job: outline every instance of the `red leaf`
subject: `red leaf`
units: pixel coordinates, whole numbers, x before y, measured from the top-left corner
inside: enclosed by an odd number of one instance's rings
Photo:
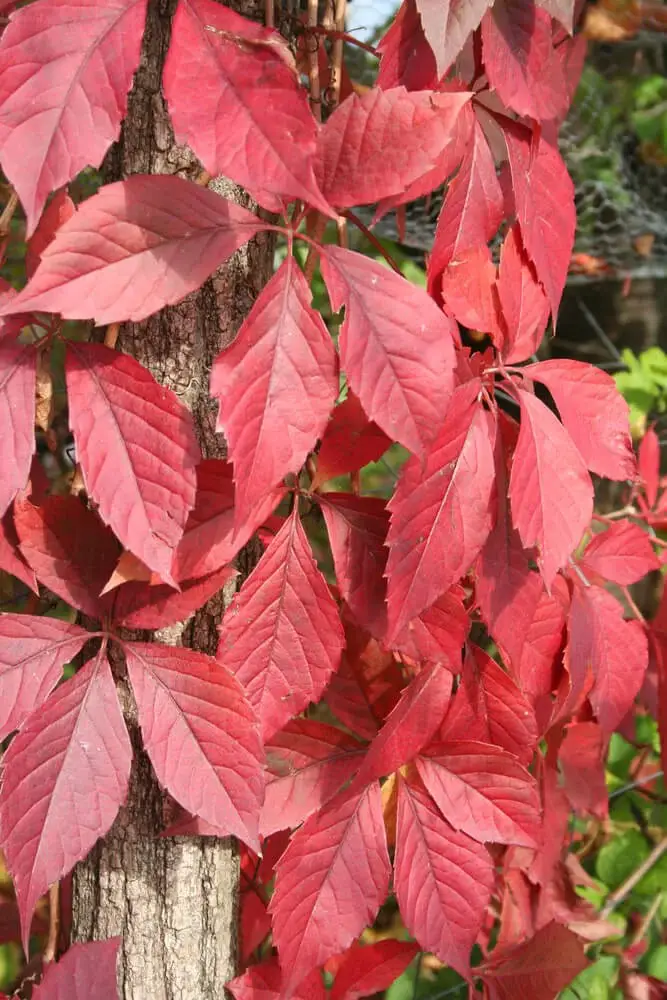
[[[189,581],[182,581],[180,591],[176,591],[167,585],[152,586],[146,583],[130,582],[122,585],[116,592],[112,616],[116,624],[135,629],[158,629],[187,619],[196,611],[201,608],[233,578],[237,572],[233,567],[224,567],[210,575]]]
[[[565,427],[588,467],[599,475],[618,480],[634,479],[636,475],[636,464],[630,435],[628,418],[629,410],[628,405],[618,390],[611,376],[590,364],[566,359],[555,359],[527,366],[523,370],[527,377],[536,379],[546,385],[554,399]]]
[[[575,0],[536,0],[537,5],[545,10],[554,18],[560,22],[564,28],[572,34],[573,30],[573,22],[575,7]]]
[[[391,645],[402,655],[420,663],[438,663],[455,673],[460,673],[461,651],[471,624],[468,614],[462,602],[463,591],[458,587],[453,587],[418,617],[409,622],[393,641]]]
[[[456,318],[458,322],[470,329],[489,334],[496,345],[501,346],[503,338],[500,309],[496,289],[496,268],[487,245],[471,248],[449,263],[442,275],[441,292],[445,310]]]
[[[280,502],[283,490],[277,490],[270,494],[251,519],[235,531],[234,489],[231,464],[219,459],[206,459],[196,467],[197,489],[194,508],[190,511],[183,535],[175,551],[171,571],[175,579],[181,581],[197,578],[215,572],[231,561],[260,525]]]
[[[494,236],[504,215],[504,203],[501,189],[496,173],[494,158],[479,122],[475,118],[472,138],[466,149],[464,159],[456,176],[449,186],[439,218],[427,270],[428,287],[431,294],[439,294],[440,277],[447,266],[454,260],[458,260],[470,249],[477,250]]]
[[[324,430],[338,392],[336,353],[329,333],[320,315],[312,309],[310,288],[293,257],[288,256],[260,294],[233,344],[221,352],[214,363],[211,378],[211,392],[220,402],[218,429],[225,432],[234,469],[236,489],[237,525],[240,517],[247,517],[289,473],[297,473]]]
[[[405,925],[424,949],[433,952],[441,961],[450,965],[464,977],[470,974],[469,954],[479,932],[494,881],[493,863],[485,848],[462,833],[456,832],[442,817],[424,791],[401,780],[399,784],[394,888]]]
[[[585,575],[592,572],[623,586],[627,586],[637,582],[650,572],[660,569],[660,562],[654,551],[648,534],[638,525],[628,521],[613,522],[605,531],[594,536],[586,548],[581,560],[581,568]]]
[[[649,427],[641,440],[638,451],[638,471],[650,509],[655,507],[658,495],[660,475],[660,444],[659,439],[653,427]]]
[[[263,792],[262,755],[255,717],[238,682],[210,658],[193,650],[151,644],[125,643],[124,647],[131,684],[137,703],[143,742],[161,784],[189,812],[216,826],[223,834],[237,836],[254,849],[259,847],[257,824]]]
[[[540,556],[538,560],[546,586],[550,586],[557,572],[567,561],[589,523],[593,512],[593,487],[584,463],[570,436],[550,410],[531,393],[519,389],[518,396],[521,407],[521,421],[519,437],[512,465],[509,491],[513,522],[526,549],[538,545]]]
[[[408,91],[431,90],[437,83],[438,78],[434,54],[424,35],[415,0],[404,0],[389,28],[378,44],[376,49],[382,56],[375,85],[385,90],[403,85]]]
[[[273,933],[284,975],[283,996],[291,996],[291,990],[313,969],[347,948],[368,924],[372,923],[388,891],[391,868],[387,847],[379,784],[373,783],[359,795],[344,791],[305,823],[294,836],[277,866],[275,891],[270,906],[273,919]]]
[[[268,546],[260,561],[227,610],[221,626],[217,658],[240,681],[259,719],[263,736],[265,740],[321,694],[330,676],[337,668],[343,643],[343,634],[336,605],[315,563],[295,505],[294,512]]]
[[[462,831],[481,843],[492,842],[537,848],[540,838],[540,804],[535,781],[514,756],[503,750],[484,743],[469,741],[456,741],[437,744],[428,748],[427,752],[416,759],[417,770],[424,784],[443,815],[454,829]]]
[[[38,586],[35,574],[25,561],[18,547],[19,542],[14,523],[13,510],[8,510],[0,521],[0,569],[11,574],[21,581],[36,594],[38,593]]]
[[[390,550],[387,566],[388,586],[388,636],[390,643],[409,622],[429,607],[463,575],[477,556],[492,528],[494,513],[492,502],[494,482],[493,447],[494,428],[487,413],[477,400],[480,386],[477,379],[455,390],[447,417],[429,451],[424,465],[414,457],[404,466],[397,488],[390,502],[391,522],[387,540]]]
[[[493,952],[490,960],[476,970],[482,976],[489,991],[489,1000],[515,1000],[519,997],[530,996],[530,1000],[551,1000],[588,966],[581,940],[570,929],[555,923],[550,923],[537,932],[532,938],[512,949]]]
[[[430,740],[441,725],[449,704],[452,687],[452,674],[436,663],[422,670],[404,691],[399,701],[368,749],[362,765],[353,783],[355,789],[373,780],[390,774],[411,761]]]
[[[533,709],[512,680],[492,658],[477,646],[471,646],[466,656],[462,678],[441,731],[441,739],[448,741],[471,739],[499,746],[514,754],[524,764],[528,764],[531,760],[539,737]]]
[[[554,595],[558,593],[557,585],[560,581],[567,597],[566,605],[558,596],[550,596],[542,592],[532,614],[519,655],[510,661],[511,672],[521,689],[532,699],[553,691],[555,686],[554,669],[555,659],[562,645],[566,613],[569,607],[569,594],[564,580],[559,576],[554,581]]]
[[[42,253],[52,241],[57,231],[76,211],[75,205],[69,196],[66,188],[61,188],[49,203],[42,215],[35,231],[27,243],[26,252],[26,271],[28,278],[32,277],[40,261]]]
[[[518,227],[515,223],[509,231],[502,246],[496,287],[500,302],[505,326],[505,337],[502,353],[506,364],[513,364],[527,359],[536,352],[542,340],[549,316],[549,303],[543,287],[539,282],[534,268],[523,247]]]
[[[484,66],[491,86],[506,106],[521,116],[527,116],[540,121],[559,117],[565,110],[568,102],[562,64],[553,46],[551,17],[529,0],[501,0],[484,16],[481,26]]]
[[[366,413],[390,436],[418,455],[423,455],[441,425],[453,387],[455,324],[442,313],[426,293],[379,263],[352,251],[327,245],[322,250],[321,263],[322,271],[334,309],[347,308],[339,342],[343,368]]]
[[[286,997],[285,986],[285,977],[276,958],[272,957],[259,964],[251,967],[242,975],[228,982],[226,986],[236,1000],[282,1000]],[[316,969],[302,981],[290,995],[293,1000],[326,1000],[326,995],[320,972]]]
[[[268,776],[263,807],[260,818],[260,832],[264,837],[280,830],[294,828],[330,800],[357,769],[365,749],[357,740],[335,727],[307,719],[297,718],[290,721],[285,728],[271,738],[266,746]]]
[[[452,0],[445,6],[440,0],[416,0],[416,5],[420,15],[425,35],[434,53],[436,59],[438,76],[442,76],[459,54],[471,32],[477,28],[485,12],[493,0]]]
[[[131,175],[127,180],[102,187],[97,194],[83,202],[74,216],[63,225],[43,253],[39,268],[24,290],[0,308],[0,316],[30,310],[57,312],[69,319],[95,319],[97,326],[125,320],[139,321],[167,305],[174,304],[199,287],[233,252],[268,225],[241,207],[221,197],[213,191],[176,176]]]
[[[0,337],[0,425],[4,428],[0,445],[0,465],[3,471],[0,480],[0,518],[4,515],[17,493],[25,488],[29,477],[32,458],[35,450],[34,424],[35,420],[36,353],[33,345],[20,344],[11,333]],[[14,296],[8,302],[13,303],[19,296]]]
[[[321,496],[319,500],[326,525],[335,566],[337,584],[356,621],[373,635],[380,637],[384,634],[386,626],[386,610],[385,605],[386,583],[383,575],[387,558],[387,551],[384,545],[389,519],[384,500],[373,497],[360,497],[349,494],[329,493]]]
[[[158,384],[150,373],[132,357],[97,344],[77,344],[70,341],[66,357],[66,372],[70,421],[87,491],[98,505],[101,518],[111,526],[119,540],[151,569],[169,583],[172,554],[181,536],[190,510],[194,507],[196,487],[195,467],[200,457],[191,416],[172,391]]]
[[[537,149],[531,148],[532,134],[522,126],[504,121],[504,133],[508,151],[517,218],[524,248],[535,266],[537,275],[547,294],[554,323],[568,271],[574,238],[576,219],[574,203],[574,187],[558,149],[541,137]]]
[[[313,169],[316,150],[317,127],[287,44],[277,32],[265,28],[209,0],[179,0],[172,28],[172,40],[165,64],[163,86],[177,141],[190,146],[212,176],[223,175],[246,187],[267,210],[280,212],[283,202],[301,198],[328,215],[332,212],[317,185]],[[235,135],[240,141],[229,141]]]
[[[371,739],[376,735],[380,723],[396,702],[403,685],[401,671],[392,654],[383,652],[379,644],[364,633],[361,648],[348,640],[348,646],[343,654],[339,668],[332,677],[324,695],[327,705],[340,721],[360,737]]]
[[[523,547],[518,533],[511,523],[509,506],[506,450],[508,446],[506,439],[510,431],[514,432],[516,426],[499,421],[500,432],[496,436],[494,455],[497,492],[497,515],[496,522],[477,560],[475,594],[485,624],[506,659],[517,670],[522,650],[543,588],[540,576],[529,569],[528,554]]]
[[[135,70],[138,65],[146,11],[146,0],[81,0],[74,6],[67,0],[44,0],[36,7],[29,6],[15,13],[2,37],[0,49],[0,160],[4,172],[18,193],[28,219],[28,235],[33,233],[49,193],[73,179],[87,165],[98,167],[111,144],[118,138]]]
[[[60,687],[33,713],[5,752],[3,763],[3,793],[0,802],[0,841],[17,894],[26,953],[31,920],[36,902],[52,883],[57,882],[85,857],[96,841],[107,833],[127,792],[132,752],[108,662],[101,654]]]
[[[118,1000],[118,990],[116,970],[117,957],[121,939],[117,937],[106,940],[72,944],[58,962],[47,964],[41,983],[34,988],[32,995],[35,1000],[93,1000]]]
[[[418,943],[393,939],[384,939],[368,945],[354,944],[345,955],[337,971],[329,1000],[356,1000],[388,989],[403,972],[419,952]]]
[[[607,741],[600,726],[593,722],[575,722],[567,727],[558,757],[564,779],[564,788],[571,806],[576,811],[591,814],[602,820],[608,817],[608,796],[605,777],[605,760]]]
[[[97,597],[114,570],[120,551],[112,531],[104,526],[97,515],[78,499],[71,496],[48,496],[39,508],[23,500],[15,502],[14,518],[22,553],[43,584],[68,603],[92,617],[101,619],[110,605],[110,597]]]
[[[327,481],[344,474],[357,471],[369,463],[377,461],[391,445],[391,439],[374,423],[368,419],[358,398],[350,390],[344,402],[335,408],[323,435],[317,458],[317,471],[312,483],[312,489],[317,489]]]
[[[271,921],[267,909],[267,904],[258,890],[253,887],[242,892],[240,903],[239,930],[239,944],[241,961],[244,966],[249,962],[255,949],[259,948],[271,930]]]
[[[20,727],[28,716],[43,703],[61,678],[63,666],[75,657],[91,634],[76,625],[53,618],[15,614],[3,614],[0,618],[0,739],[5,739],[11,732]]]
[[[597,719],[606,733],[613,732],[631,707],[643,681],[648,662],[648,648],[646,635],[639,621],[624,621],[622,606],[611,594],[597,586],[584,587],[577,584],[574,588],[569,621],[568,667],[570,672],[572,692],[570,697],[573,701],[585,689],[588,671],[592,671],[595,682],[589,698]]]
[[[424,175],[438,165],[449,144],[454,141],[456,120],[461,110],[470,100],[470,92],[407,91],[401,86],[387,91],[377,87],[368,90],[361,96],[353,94],[334,111],[321,131],[319,145],[320,165],[319,176],[321,188],[330,203],[342,208],[378,201],[394,196],[401,196]]]

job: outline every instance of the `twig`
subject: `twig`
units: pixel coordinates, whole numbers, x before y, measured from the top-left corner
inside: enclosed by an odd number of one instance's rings
[[[309,33],[307,40],[308,50],[309,83],[310,99],[315,117],[321,121],[321,96],[319,72],[319,42]],[[318,0],[308,0],[308,12],[307,25],[309,29],[318,27]],[[311,40],[315,42],[314,49],[311,44]]]
[[[353,212],[349,210],[345,210],[343,215],[355,224],[374,247],[379,251],[395,272],[402,275],[400,268],[378,239]]]
[[[630,608],[634,615],[636,620],[646,624],[646,619],[634,600],[627,586],[623,586],[621,589],[626,600]]]
[[[347,0],[336,0],[335,7],[335,25],[337,34],[333,41],[331,64],[331,102],[333,109],[337,106],[340,100],[343,65],[344,42],[342,37],[345,27]]]
[[[311,33],[318,35],[324,35],[333,40],[340,38],[342,42],[357,46],[377,58],[379,58],[379,54],[376,48],[370,44],[358,39],[346,32],[328,28],[324,26],[316,26],[310,29]]]
[[[114,350],[120,333],[120,323],[112,323],[107,326],[104,339],[104,345]]]
[[[663,770],[658,770],[629,783],[610,793],[609,798],[611,800],[642,786],[650,783],[654,780],[657,780],[663,776]]]
[[[600,913],[600,918],[604,920],[628,896],[643,877],[660,859],[667,849],[667,836],[665,836],[653,849],[645,860],[608,898]]]
[[[577,297],[577,305],[602,343],[615,360],[621,363],[624,369],[627,367],[620,353],[605,332],[593,314],[580,297]]]
[[[12,189],[7,202],[0,216],[0,237],[9,236],[11,220],[18,204],[18,197],[15,191]]]
[[[266,27],[271,28],[275,27],[275,17],[274,0],[265,0],[265,23]]]
[[[652,922],[657,912],[660,907],[664,897],[664,893],[659,892],[656,896],[634,935],[631,942],[631,946],[639,943],[643,938],[649,929]]]
[[[199,186],[207,187],[210,182],[212,178],[211,174],[205,170],[202,170],[195,179],[194,183]]]
[[[49,887],[49,924],[47,944],[43,956],[44,963],[50,963],[55,959],[57,948],[60,925],[60,884],[57,882]]]

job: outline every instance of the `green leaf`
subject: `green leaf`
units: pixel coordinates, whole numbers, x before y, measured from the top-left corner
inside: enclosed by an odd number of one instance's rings
[[[662,944],[652,950],[648,957],[646,965],[646,970],[650,976],[667,983],[667,945]]]
[[[612,890],[616,888],[629,877],[650,854],[650,847],[640,832],[635,829],[630,829],[615,837],[600,849],[596,863],[596,876]]]

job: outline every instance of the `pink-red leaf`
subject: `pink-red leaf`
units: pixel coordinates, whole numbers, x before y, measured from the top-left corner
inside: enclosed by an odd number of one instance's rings
[[[260,832],[263,837],[280,830],[294,828],[333,797],[358,767],[365,749],[355,738],[332,726],[309,719],[297,718],[290,721],[284,729],[274,735],[265,746],[268,774],[264,802],[260,818]]]
[[[552,44],[552,25],[550,16],[534,4],[533,0],[498,0],[482,20],[481,29],[484,65],[490,84],[506,106],[521,116],[527,116],[540,121],[557,118],[567,107],[567,94],[562,64]]]
[[[441,731],[442,739],[448,741],[471,739],[499,746],[514,754],[525,765],[531,761],[538,738],[538,731],[533,709],[514,682],[491,657],[478,647],[471,646],[466,657],[461,681]]]
[[[379,498],[337,493],[329,493],[321,496],[320,503],[327,529],[335,566],[337,584],[356,621],[373,635],[381,638],[386,628],[386,610],[385,606],[386,582],[383,575],[388,554],[384,544],[389,522],[385,502]]]
[[[76,344],[70,341],[66,357],[66,372],[70,421],[87,491],[97,504],[102,519],[111,526],[119,540],[151,569],[169,582],[173,551],[182,535],[189,512],[195,504],[196,480],[195,468],[200,456],[191,416],[172,391],[158,384],[150,373],[132,357],[98,344]]]
[[[649,535],[638,525],[628,521],[619,521],[611,524],[605,531],[595,535],[586,548],[582,557],[581,568],[585,575],[591,572],[623,586],[627,586],[637,582],[650,572],[660,570],[660,562],[651,544]]]
[[[588,467],[599,475],[618,480],[633,479],[636,474],[636,464],[629,429],[629,408],[611,376],[593,365],[568,359],[554,359],[527,366],[523,370],[527,376],[545,384],[554,398],[564,425]]]
[[[574,722],[567,727],[563,741],[559,749],[558,758],[563,776],[565,792],[572,808],[577,811],[591,814],[604,821],[608,816],[608,794],[605,777],[605,759],[607,740],[601,727],[596,722]]]
[[[186,620],[196,611],[201,608],[235,576],[237,571],[232,567],[224,567],[204,577],[181,582],[179,592],[167,585],[151,585],[147,583],[131,582],[125,583],[116,590],[112,616],[115,622],[128,628],[157,629]]]
[[[477,28],[486,10],[491,4],[492,0],[451,0],[444,4],[439,0],[416,0],[416,5],[420,15],[425,35],[435,55],[438,75],[442,76],[459,54],[469,34]]]
[[[419,952],[418,943],[393,939],[383,939],[368,945],[354,944],[345,955],[337,971],[329,1000],[356,1000],[388,989],[402,974]]]
[[[284,996],[288,997],[295,986],[316,967],[347,948],[368,924],[373,922],[389,888],[390,869],[379,784],[373,783],[359,795],[344,791],[304,824],[294,836],[277,866],[275,891],[270,906],[273,919],[273,933],[284,975]]]
[[[4,515],[17,493],[27,485],[32,458],[35,449],[35,436],[34,432],[35,416],[36,356],[35,346],[20,344],[13,335],[6,335],[0,338],[0,424],[3,429],[0,444],[0,466],[2,470],[0,481],[0,517]],[[13,302],[18,296],[14,296],[8,301]]]
[[[456,176],[449,186],[438,221],[432,250],[429,256],[427,274],[429,292],[438,295],[441,275],[450,262],[460,259],[470,248],[477,250],[494,236],[504,214],[504,203],[501,189],[496,173],[494,158],[479,122],[475,118],[472,137],[467,147],[463,161]]]
[[[14,614],[3,614],[0,618],[0,739],[4,739],[13,731],[21,726],[27,717],[43,703],[61,678],[63,666],[79,652],[89,637],[89,633],[76,625],[53,618]]]
[[[179,0],[172,28],[172,40],[165,64],[163,86],[177,140],[191,147],[212,176],[225,175],[248,189],[270,211],[280,210],[282,203],[299,198],[328,214],[332,214],[316,183],[314,172],[317,127],[286,42],[277,34],[210,0]]]
[[[404,691],[400,700],[393,710],[382,728],[370,745],[353,786],[358,788],[375,779],[392,773],[400,767],[410,762],[429,741],[441,725],[448,707],[452,688],[452,674],[437,663],[423,669]]]
[[[44,252],[38,269],[24,290],[0,308],[0,315],[33,310],[56,312],[70,319],[94,319],[98,325],[127,320],[139,321],[167,305],[174,304],[196,289],[236,250],[267,225],[254,215],[206,188],[176,176],[135,175],[122,182],[107,185],[79,206],[77,213],[62,226]]]
[[[262,751],[255,717],[238,682],[209,657],[189,649],[178,649],[155,644],[126,643],[124,647],[130,679],[137,704],[144,745],[160,782],[186,810],[218,828],[222,833],[237,836],[255,850],[259,847],[258,818],[263,792]]]
[[[344,402],[335,408],[323,435],[317,458],[317,469],[311,488],[316,489],[329,480],[347,473],[356,472],[368,463],[377,461],[391,445],[391,440],[374,422],[369,421],[358,398],[350,390]]]
[[[421,663],[439,663],[454,673],[460,673],[462,647],[470,628],[470,618],[462,602],[463,590],[458,585],[445,593],[429,608],[416,618],[411,620],[392,642],[391,646],[404,656]]]
[[[228,982],[226,986],[236,1000],[285,1000],[285,975],[281,969],[277,958],[273,957],[257,965],[252,966],[242,975]],[[326,1000],[326,995],[320,972],[316,969],[306,977],[291,994],[291,1000]]]
[[[454,139],[456,122],[461,109],[469,102],[471,94],[464,92],[407,91],[402,86],[386,91],[378,87],[367,90],[362,96],[353,93],[330,116],[320,134],[320,184],[328,201],[340,208],[380,201],[386,198],[403,195],[417,181],[437,165]]]
[[[329,678],[338,665],[343,644],[343,632],[336,605],[315,563],[295,505],[294,512],[268,546],[260,561],[226,612],[221,626],[217,658],[240,681],[260,721],[263,738],[267,738],[321,694]]]
[[[489,991],[489,1000],[515,1000],[519,997],[529,996],[531,1000],[552,1000],[576,976],[588,966],[581,939],[566,927],[555,923],[549,923],[528,940],[511,949],[493,952],[490,960],[477,970],[482,977]]]
[[[18,538],[16,532],[12,510],[8,510],[0,520],[0,570],[11,574],[21,581],[36,594],[38,593],[38,585],[34,571],[30,568],[20,552]]]
[[[566,614],[569,607],[569,597],[567,586],[561,577],[556,577],[552,596],[542,590],[532,612],[526,631],[520,635],[521,641],[509,658],[510,671],[521,689],[529,698],[533,699],[554,690],[557,677],[555,668],[557,656],[562,645]],[[560,582],[563,586],[557,587]]]
[[[535,270],[522,245],[518,226],[515,224],[509,231],[502,246],[496,286],[503,317],[505,337],[502,347],[503,358],[509,365],[525,360],[536,352],[542,340],[549,316],[549,303],[545,292],[538,280]]]
[[[594,585],[585,587],[578,584],[574,586],[569,622],[568,666],[570,673],[573,699],[585,689],[589,671],[593,672],[594,684],[589,696],[596,717],[606,734],[613,732],[631,707],[643,681],[648,663],[648,642],[640,622],[624,620],[622,606],[610,593]]]
[[[574,203],[574,187],[559,151],[542,136],[536,149],[531,147],[532,135],[524,126],[505,123],[504,131],[508,152],[517,218],[524,248],[535,266],[537,275],[547,294],[554,323],[557,313],[569,266],[574,238],[576,219]]]
[[[450,965],[462,975],[470,975],[469,955],[482,924],[494,880],[493,865],[486,849],[462,833],[455,831],[442,817],[431,800],[420,787],[399,782],[394,887],[404,924],[425,950],[431,951],[442,961]]]
[[[118,951],[121,943],[121,938],[111,938],[106,940],[72,944],[59,961],[47,965],[42,981],[32,992],[34,1000],[113,1000],[118,1000],[118,989],[116,969]]]
[[[61,188],[49,203],[42,215],[35,231],[27,243],[26,250],[26,271],[29,278],[33,275],[37,268],[43,252],[52,241],[56,232],[75,212],[76,208],[68,193],[66,188]]]
[[[259,526],[271,513],[278,504],[282,496],[282,490],[278,489],[267,496],[265,503],[259,506],[251,519],[235,529],[234,524],[235,519],[233,469],[231,463],[218,459],[207,459],[198,464],[196,471],[197,489],[194,508],[190,511],[183,535],[175,551],[171,571],[173,577],[179,581],[189,580],[216,572],[225,564],[231,561]]]
[[[33,713],[5,753],[3,763],[3,794],[0,803],[0,841],[16,890],[26,951],[32,915],[36,902],[49,886],[60,879],[85,857],[96,841],[107,833],[127,792],[132,752],[110,669],[104,654],[100,655],[57,689],[40,709]]]
[[[482,843],[489,842],[512,844],[529,847],[537,847],[540,840],[540,802],[535,781],[515,757],[506,751],[488,744],[462,740],[432,745],[416,761],[417,769],[423,782],[439,809],[450,825]]]
[[[531,393],[519,390],[518,394],[521,407],[521,421],[519,437],[512,465],[509,491],[513,521],[525,548],[538,547],[540,568],[546,585],[550,586],[557,572],[567,561],[589,523],[593,512],[593,487],[584,462],[566,430],[550,410]]]
[[[322,250],[321,267],[334,310],[347,308],[339,340],[342,365],[365,411],[389,436],[422,457],[441,425],[453,387],[455,324],[444,315],[424,291],[369,257],[341,248],[327,246]]]
[[[224,430],[234,468],[237,517],[244,518],[269,495],[287,474],[298,472],[326,425],[338,391],[336,353],[329,333],[320,315],[311,308],[311,289],[293,257],[289,255],[260,294],[233,343],[219,354],[214,363],[211,378],[211,394],[221,402],[217,429]]]
[[[34,230],[49,193],[74,178],[87,165],[98,167],[111,144],[118,138],[134,73],[138,66],[147,0],[44,0],[36,6],[30,5],[14,14],[0,44],[0,164],[19,195],[28,219],[28,236]]]
[[[77,498],[70,496],[48,496],[39,508],[24,500],[15,502],[14,516],[21,552],[42,583],[68,603],[91,617],[101,619],[110,605],[110,598],[98,596],[114,571],[120,552],[118,543],[110,529],[106,528],[96,514]]]
[[[495,429],[488,414],[477,400],[480,382],[473,380],[455,391],[447,417],[429,451],[424,466],[414,457],[404,466],[397,488],[390,502],[391,522],[387,540],[390,550],[387,566],[388,586],[388,637],[391,642],[410,621],[427,609],[467,571],[481,549],[493,525],[494,509],[492,504],[494,480],[493,439]]]
[[[563,26],[568,31],[572,34],[573,28],[573,21],[575,9],[575,0],[536,0],[537,5],[545,10]]]
[[[404,0],[386,33],[377,45],[377,51],[382,55],[376,82],[377,86],[386,89],[402,85],[409,91],[432,89],[437,83],[438,78],[434,53],[424,35],[415,0]]]

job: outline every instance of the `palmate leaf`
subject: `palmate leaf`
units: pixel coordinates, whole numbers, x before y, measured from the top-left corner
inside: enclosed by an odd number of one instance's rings
[[[491,4],[492,0],[450,0],[445,6],[438,0],[416,0],[416,5],[420,15],[425,35],[436,58],[438,76],[442,76],[459,54],[470,33],[477,28],[486,10]]]
[[[99,166],[110,145],[117,139],[139,57],[147,4],[145,0],[43,0],[36,6],[30,5],[14,13],[0,43],[0,164],[18,193],[28,218],[28,236],[34,231],[48,194],[74,178],[87,165]]]
[[[172,391],[158,384],[151,374],[135,359],[100,344],[68,344],[65,367],[68,393],[70,421],[87,491],[98,506],[102,519],[112,527],[119,540],[151,569],[169,583],[173,552],[181,537],[189,512],[195,504],[196,480],[195,468],[200,456],[191,416]]]
[[[284,975],[284,997],[313,969],[349,946],[367,924],[372,923],[389,889],[390,870],[379,785],[375,782],[359,794],[345,790],[305,823],[293,837],[277,866],[275,891],[270,905],[273,921],[273,933]]]
[[[418,953],[419,949],[418,943],[393,939],[384,939],[367,945],[355,944],[346,952],[337,970],[331,993],[331,1000],[354,1000],[388,989],[395,980],[399,978]]]
[[[0,316],[34,309],[60,313],[64,318],[79,319],[93,318],[97,324],[143,319],[167,305],[174,304],[199,287],[233,252],[268,225],[240,206],[221,197],[210,190],[176,176],[133,175],[126,180],[102,187],[98,193],[81,204],[76,214],[58,229],[55,239],[45,249],[35,275],[19,295],[2,304]]]
[[[217,660],[238,678],[257,714],[265,740],[321,694],[329,678],[338,665],[343,644],[343,632],[336,605],[315,563],[295,505],[294,511],[268,546],[263,556],[226,611],[220,630]]]
[[[34,905],[49,886],[69,872],[108,831],[127,792],[132,753],[109,665],[102,650],[95,659],[84,666],[73,678],[62,684],[25,724],[4,755],[2,797],[0,801],[0,843],[15,885],[20,912],[24,947],[26,951]]]
[[[117,956],[121,941],[120,937],[106,940],[72,944],[58,962],[48,964],[41,982],[34,990],[32,995],[37,1000],[89,1000],[93,997],[97,1000],[118,1000],[118,990],[116,970]]]
[[[25,488],[30,472],[32,457],[35,450],[35,395],[37,355],[34,346],[19,343],[16,335],[9,333],[3,336],[0,330],[0,423],[4,430],[0,440],[0,462],[3,472],[0,481],[0,518],[4,515],[17,493]]]

